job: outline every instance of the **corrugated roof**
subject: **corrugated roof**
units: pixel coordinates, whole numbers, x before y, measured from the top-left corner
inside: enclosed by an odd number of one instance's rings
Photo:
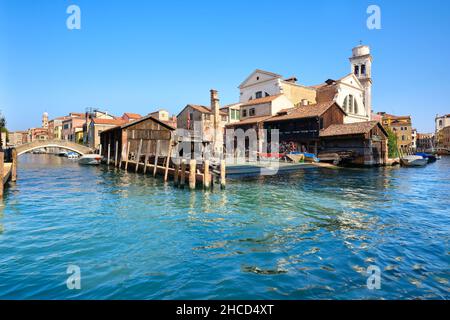
[[[360,122],[345,124],[334,124],[323,130],[321,130],[319,136],[322,137],[340,136],[347,135],[352,135],[363,134],[367,133],[371,130],[376,126],[379,125],[383,132],[387,135],[386,131],[384,129],[378,121],[367,121],[365,122]]]

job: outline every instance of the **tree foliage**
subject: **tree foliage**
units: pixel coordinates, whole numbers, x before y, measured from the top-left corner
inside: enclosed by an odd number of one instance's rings
[[[399,156],[398,152],[397,137],[395,133],[389,128],[386,128],[386,130],[388,134],[388,154],[389,158],[396,158]]]

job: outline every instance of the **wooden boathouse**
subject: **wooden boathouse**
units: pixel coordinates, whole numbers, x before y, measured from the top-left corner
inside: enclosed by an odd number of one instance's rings
[[[327,154],[338,154],[343,151],[351,153],[347,162],[354,165],[362,165],[366,166],[385,165],[388,161],[388,134],[381,124],[377,121],[368,121],[366,122],[361,122],[345,124],[334,124],[325,129],[320,132],[321,144],[323,152],[319,157],[326,157]]]
[[[225,165],[223,160],[218,170],[210,169],[210,164],[209,160],[203,160],[199,163],[194,159],[188,159],[182,160],[179,156],[175,154],[178,142],[175,136],[175,128],[168,124],[149,115],[132,122],[103,131],[100,135],[101,147],[101,154],[108,165],[112,165],[128,171],[141,172],[145,174],[150,172],[154,176],[158,175],[162,176],[164,181],[167,182],[169,177],[173,177],[174,183],[179,186],[183,187],[187,181],[191,189],[195,188],[198,181],[206,188],[210,187],[213,180],[213,174],[216,173],[220,175],[220,182],[222,187],[225,186]]]

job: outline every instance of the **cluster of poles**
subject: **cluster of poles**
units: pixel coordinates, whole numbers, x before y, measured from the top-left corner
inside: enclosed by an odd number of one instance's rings
[[[10,159],[11,157],[10,162],[5,162],[5,152],[1,151],[0,152],[0,177],[2,180],[0,184],[0,199],[2,199],[4,194],[4,188],[5,184],[9,181],[15,182],[17,179],[17,150],[13,148],[12,150],[11,148]]]

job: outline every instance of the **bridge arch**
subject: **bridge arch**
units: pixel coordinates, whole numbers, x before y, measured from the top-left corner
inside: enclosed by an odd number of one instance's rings
[[[93,149],[73,142],[62,140],[41,140],[37,141],[34,141],[30,143],[23,144],[15,148],[18,156],[36,149],[42,148],[49,147],[59,148],[68,150],[73,151],[82,155],[83,155],[95,152]]]

